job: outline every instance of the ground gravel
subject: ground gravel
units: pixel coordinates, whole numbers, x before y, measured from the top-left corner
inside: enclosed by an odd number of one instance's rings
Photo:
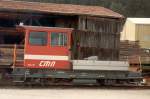
[[[79,88],[81,87],[75,88],[68,88],[56,87],[58,88],[52,87],[53,88],[49,87],[51,88],[0,88],[0,99],[150,99],[150,89],[125,89],[103,88]]]

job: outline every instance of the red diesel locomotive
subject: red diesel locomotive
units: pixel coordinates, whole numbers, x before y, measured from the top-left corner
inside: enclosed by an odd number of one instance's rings
[[[141,75],[140,73],[130,72],[128,69],[129,65],[128,62],[116,61],[100,61],[96,55],[82,58],[78,57],[77,56],[81,54],[80,52],[79,54],[80,48],[80,44],[77,42],[81,42],[78,40],[82,40],[85,44],[87,40],[88,40],[87,36],[83,36],[79,39],[75,38],[77,34],[78,33],[74,34],[74,30],[70,28],[63,28],[49,27],[27,26],[19,26],[18,30],[24,32],[24,52],[23,57],[24,57],[22,61],[18,61],[17,59],[16,50],[14,50],[14,55],[13,70],[11,74],[13,78],[13,82],[18,83],[27,83],[36,84],[34,83],[42,84],[40,83],[45,84],[47,85],[52,83],[55,84],[65,83],[74,84],[78,83],[89,84],[108,85],[134,83],[140,83],[141,79]],[[92,35],[88,36],[89,37],[93,37],[97,35],[90,34]],[[82,39],[87,39],[85,40]]]

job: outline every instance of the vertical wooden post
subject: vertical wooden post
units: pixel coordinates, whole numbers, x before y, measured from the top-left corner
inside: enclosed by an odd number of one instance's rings
[[[16,62],[16,55],[17,45],[15,43],[13,51],[13,68],[15,68]]]

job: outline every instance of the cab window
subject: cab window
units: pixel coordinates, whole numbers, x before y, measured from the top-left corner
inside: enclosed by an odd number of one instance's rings
[[[65,33],[51,33],[51,46],[66,46],[67,44],[67,34]]]
[[[29,44],[32,45],[38,45],[42,46],[47,45],[47,32],[30,32],[29,35]]]

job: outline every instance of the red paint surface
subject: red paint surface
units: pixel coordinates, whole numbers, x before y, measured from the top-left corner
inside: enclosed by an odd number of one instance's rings
[[[29,26],[30,27],[26,26],[28,27],[24,27],[26,32],[25,41],[25,54],[36,55],[51,55],[66,56],[70,56],[70,50],[69,52],[71,41],[71,35],[72,29],[62,28],[48,28],[38,27],[40,28]],[[47,32],[48,34],[48,44],[44,46],[32,45],[29,44],[29,33],[34,31],[41,32]],[[67,40],[68,38],[67,46],[56,46],[54,47],[50,45],[51,40],[50,39],[50,35],[52,32],[65,33],[67,34]],[[50,68],[48,67],[41,67],[38,65],[40,60],[33,60],[25,59],[24,64],[25,67],[30,68]],[[67,61],[60,61],[58,60],[53,68],[54,69],[71,69],[70,61],[69,60]],[[35,64],[35,66],[29,66],[29,64]]]
[[[40,66],[40,64],[41,60],[26,60],[25,65],[25,67],[30,68],[45,68],[54,69],[58,69],[69,70],[73,67],[71,67],[71,63],[68,61],[57,61],[53,60],[49,61],[52,62],[52,65],[46,66]],[[41,61],[45,61],[45,62],[50,60],[43,60]],[[53,66],[53,62],[55,61],[55,63]]]

